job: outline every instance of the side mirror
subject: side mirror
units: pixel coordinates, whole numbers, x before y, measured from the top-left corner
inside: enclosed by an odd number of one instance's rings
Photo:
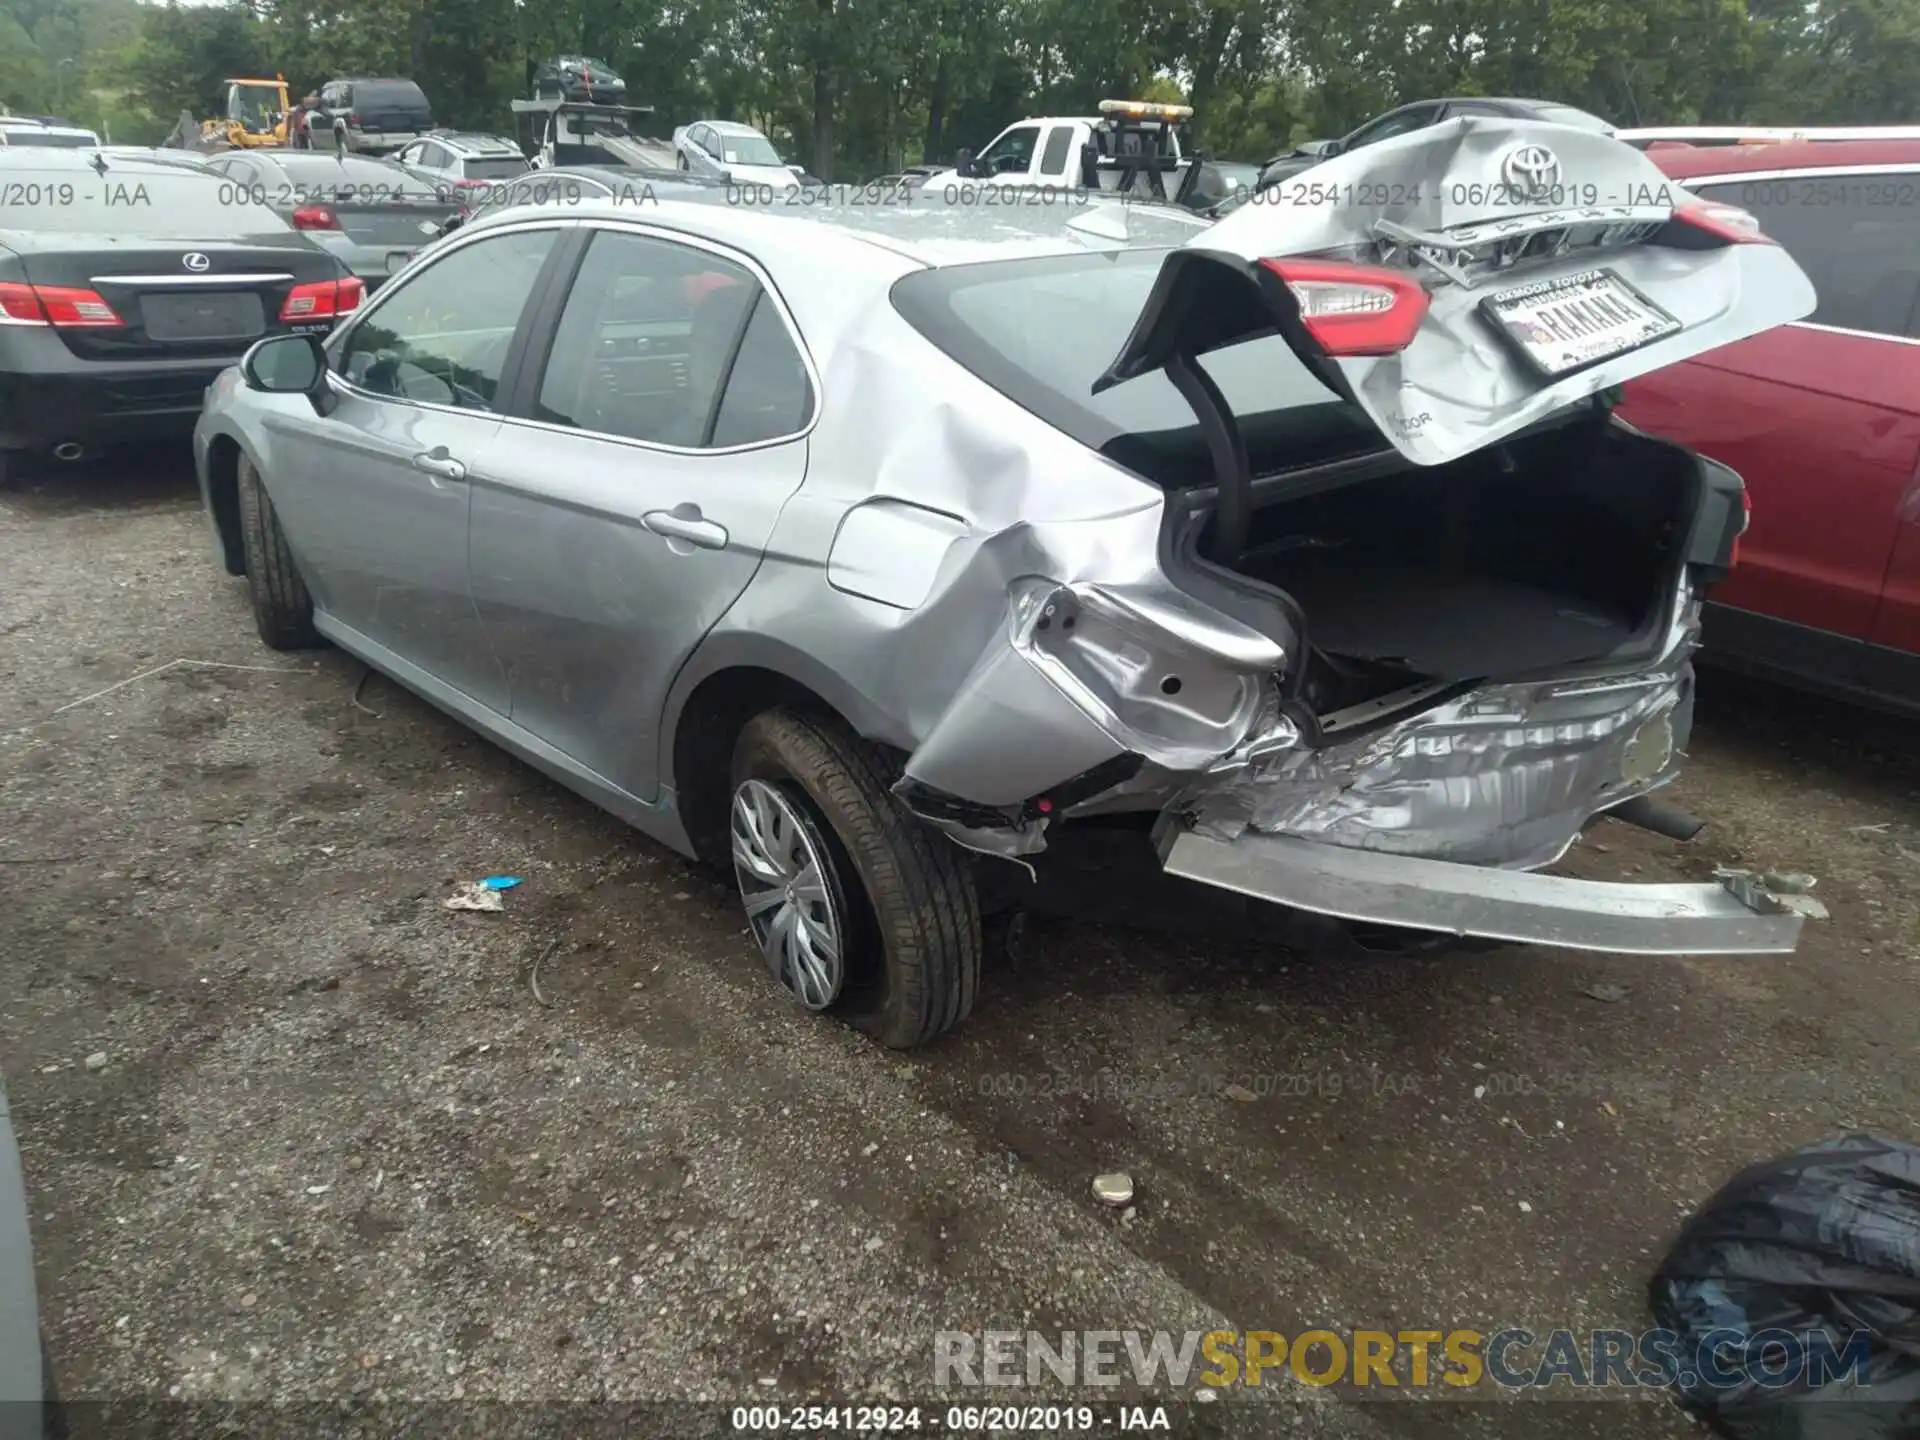
[[[320,337],[309,334],[289,334],[268,337],[254,343],[244,355],[240,365],[242,377],[249,389],[269,394],[304,394],[316,400],[326,392],[326,356]]]

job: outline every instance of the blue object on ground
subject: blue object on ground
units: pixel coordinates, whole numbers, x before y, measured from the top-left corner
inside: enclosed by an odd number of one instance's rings
[[[484,878],[480,883],[482,888],[496,891],[510,889],[523,883],[519,877],[502,875],[495,875]]]

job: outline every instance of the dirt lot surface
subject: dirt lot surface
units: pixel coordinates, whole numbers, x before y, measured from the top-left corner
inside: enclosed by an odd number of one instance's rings
[[[1573,859],[1586,875],[1696,878],[1727,857],[1813,872],[1833,913],[1793,958],[1641,961],[1532,950],[1357,959],[1057,918],[1036,923],[1024,959],[993,970],[971,1023],[931,1052],[900,1056],[796,1010],[764,980],[729,891],[401,691],[336,651],[287,658],[257,643],[240,586],[215,569],[183,454],[0,492],[0,1046],[32,1199],[46,1327],[62,1390],[76,1398],[653,1400],[931,1397],[932,1334],[947,1329],[1645,1327],[1644,1281],[1679,1218],[1739,1166],[1843,1127],[1910,1133],[1919,1110],[1920,763],[1896,724],[1708,675],[1691,772],[1673,796],[1711,822],[1687,847],[1604,822]],[[1691,1428],[1665,1401],[1502,1405],[1364,1404],[1311,1392],[1288,1433],[1396,1437],[1455,1432],[1678,1436]],[[443,909],[458,882],[501,871],[525,878],[498,916]],[[1129,1171],[1139,1196],[1127,1221],[1090,1197],[1094,1173]],[[1260,1404],[1224,1394],[1213,1433],[1253,1433]]]

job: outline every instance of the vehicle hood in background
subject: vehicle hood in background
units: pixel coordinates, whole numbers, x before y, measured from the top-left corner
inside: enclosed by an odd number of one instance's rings
[[[1466,117],[1332,158],[1244,204],[1168,257],[1131,336],[1096,390],[1160,367],[1181,352],[1194,355],[1278,332],[1335,392],[1354,401],[1408,460],[1438,465],[1488,446],[1563,408],[1638,376],[1809,314],[1816,304],[1812,284],[1784,249],[1774,243],[1733,243],[1730,233],[1675,219],[1675,204],[1698,205],[1638,150],[1596,132],[1539,121]],[[1672,321],[1672,330],[1636,347],[1552,376],[1534,365],[1488,312],[1488,297],[1604,271]],[[1294,288],[1265,261],[1326,259],[1392,272],[1425,290],[1427,307],[1410,342],[1393,354],[1333,355],[1309,332]]]

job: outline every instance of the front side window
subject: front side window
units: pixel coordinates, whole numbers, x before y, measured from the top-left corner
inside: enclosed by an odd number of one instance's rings
[[[1008,132],[992,143],[980,157],[984,165],[994,174],[1028,170],[1039,137],[1039,126],[1022,126]]]
[[[490,237],[462,248],[395,282],[372,310],[349,331],[336,367],[353,386],[383,397],[481,411],[492,411],[500,400],[499,385],[512,339],[541,269],[560,232],[551,228]]]
[[[1912,336],[1920,303],[1920,168],[1903,172],[1874,174],[1808,173],[1788,178],[1725,182],[1698,187],[1701,197],[1747,210],[1757,218],[1764,233],[1782,245],[1812,281],[1818,301],[1810,322],[1892,336]]]
[[[565,305],[545,368],[534,417],[545,422],[644,442],[690,449],[763,438],[766,425],[785,419],[792,391],[780,392],[779,344],[790,346],[783,333],[767,337],[776,347],[773,358],[756,356],[746,367],[757,377],[727,418],[728,441],[714,437],[723,397],[762,293],[757,279],[742,266],[699,248],[626,232],[602,231],[594,236]]]

